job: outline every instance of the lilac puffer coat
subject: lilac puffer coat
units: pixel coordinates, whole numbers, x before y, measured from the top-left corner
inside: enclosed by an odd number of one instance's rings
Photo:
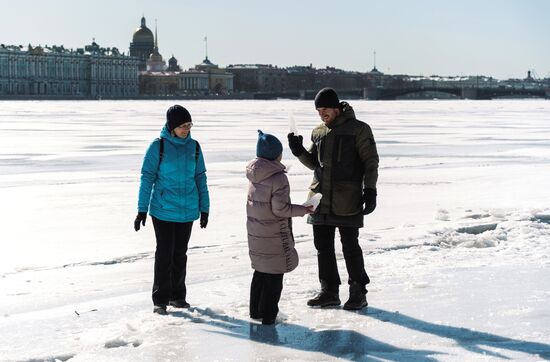
[[[275,274],[281,274],[294,270],[298,264],[298,255],[294,247],[295,245],[292,230],[291,217],[304,216],[308,210],[303,206],[291,204],[289,183],[285,171],[285,166],[276,160],[272,161],[262,158],[256,158],[249,163],[246,168],[246,175],[250,182],[249,186],[247,204],[247,226],[249,253],[253,269],[260,272]]]

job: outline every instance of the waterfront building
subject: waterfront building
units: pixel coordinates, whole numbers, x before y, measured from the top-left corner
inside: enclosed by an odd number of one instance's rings
[[[170,66],[165,71],[153,72],[151,71],[141,72],[139,76],[140,82],[140,94],[147,96],[206,96],[214,94],[221,95],[230,94],[233,90],[233,74],[224,71],[223,69],[217,68],[206,69],[198,65],[194,68],[184,71],[177,65],[177,61],[173,56],[170,60]]]
[[[287,87],[289,91],[297,91],[304,92],[307,90],[313,90],[323,88],[316,76],[316,70],[311,64],[308,66],[294,66],[286,68],[287,74]]]
[[[210,61],[207,55],[201,64],[196,65],[194,70],[192,69],[188,70],[191,72],[196,71],[206,73],[208,77],[208,88],[211,93],[218,94],[227,94],[232,92],[234,87],[233,88],[234,75]]]
[[[236,64],[234,65],[229,65],[226,70],[234,75],[234,90],[242,92],[279,92],[287,90],[287,72],[285,69],[275,66],[263,64]]]
[[[101,48],[94,40],[92,44],[76,50],[66,49],[62,46],[44,46],[29,47],[0,45],[0,98],[99,98],[103,97],[112,98],[124,98],[138,96],[138,59],[120,53],[117,48]]]
[[[155,72],[141,72],[139,76],[139,91],[140,95],[151,96],[172,96],[177,95],[178,85],[178,79],[175,73]]]
[[[142,95],[155,97],[156,96],[162,97],[167,96],[190,95],[194,96],[207,95],[209,92],[209,80],[208,73],[196,70],[182,71],[176,58],[173,55],[169,60],[169,65],[166,70],[158,62],[156,68],[153,64],[149,63],[147,71],[140,72],[139,77],[139,93]]]

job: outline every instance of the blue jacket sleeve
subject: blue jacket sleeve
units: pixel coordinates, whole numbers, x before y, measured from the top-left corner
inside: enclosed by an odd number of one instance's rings
[[[160,140],[157,139],[151,143],[145,154],[141,170],[140,187],[138,201],[138,212],[148,212],[151,196],[152,189],[157,177],[160,158]]]
[[[195,180],[196,184],[199,194],[199,208],[201,212],[209,213],[209,209],[210,205],[208,188],[207,184],[207,180],[205,163],[202,151],[199,144],[199,156],[195,170]]]

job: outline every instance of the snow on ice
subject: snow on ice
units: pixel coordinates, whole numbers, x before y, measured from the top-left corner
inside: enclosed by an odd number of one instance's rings
[[[285,276],[277,326],[263,326],[248,318],[248,293],[252,273],[248,257],[245,222],[246,181],[243,166],[254,157],[257,128],[276,135],[285,143],[290,124],[307,137],[318,121],[311,101],[180,101],[191,111],[195,125],[192,133],[201,143],[207,163],[212,208],[208,229],[194,229],[188,255],[188,300],[193,307],[186,310],[169,309],[169,316],[153,315],[150,297],[154,255],[154,236],[150,219],[140,233],[133,232],[141,160],[147,146],[159,134],[165,111],[172,101],[0,102],[0,346],[0,361],[154,361],[269,360],[312,361],[345,360],[438,360],[445,361],[484,360],[550,360],[550,102],[541,100],[380,102],[349,100],[359,118],[371,124],[381,156],[377,211],[367,217],[360,237],[370,278],[367,310],[356,312],[333,309],[310,309],[305,304],[318,288],[316,255],[311,228],[303,219],[294,219],[294,231],[300,258],[299,269]],[[293,202],[304,203],[311,174],[285,149],[282,162],[288,166]],[[341,247],[337,241],[338,264],[343,281],[347,279]],[[340,298],[347,299],[347,285],[341,285]]]

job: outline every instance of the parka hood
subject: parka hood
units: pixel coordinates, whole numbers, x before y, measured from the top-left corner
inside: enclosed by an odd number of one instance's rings
[[[328,126],[327,127],[331,129],[337,127],[349,119],[356,119],[354,111],[352,107],[349,103],[348,103],[344,101],[340,102],[340,108],[341,112],[339,116]]]
[[[270,160],[262,158],[256,158],[250,162],[246,167],[246,175],[247,179],[254,183],[260,182],[268,178],[273,175],[281,172],[285,172],[285,166],[280,162],[276,160]]]
[[[173,143],[182,145],[187,143],[192,139],[191,136],[191,132],[189,132],[187,137],[185,138],[180,138],[176,136],[173,136],[166,126],[164,126],[161,131],[160,136],[160,137]]]

